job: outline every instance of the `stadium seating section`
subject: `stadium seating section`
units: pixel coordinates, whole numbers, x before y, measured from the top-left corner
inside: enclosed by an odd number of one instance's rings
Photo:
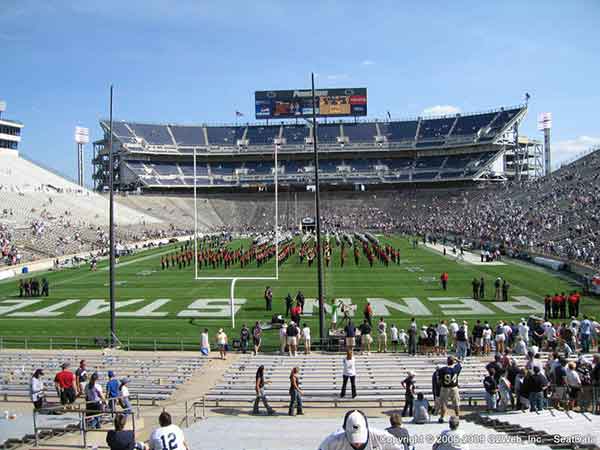
[[[428,147],[440,145],[455,136],[471,136],[473,141],[483,136],[492,140],[523,110],[522,106],[480,114],[460,115],[437,118],[422,118],[417,120],[369,122],[321,123],[317,128],[317,134],[320,144],[336,144],[341,137],[347,138],[349,144],[374,144],[377,136],[389,143],[414,142],[417,147]],[[250,146],[273,145],[276,138],[283,137],[287,145],[305,144],[305,138],[311,134],[309,124],[211,126],[200,125],[191,126],[148,124],[141,124],[133,122],[113,122],[113,135],[124,144],[130,144],[143,140],[147,149],[151,151],[153,146],[160,147],[170,146],[185,153],[186,147],[237,146],[242,140]],[[108,131],[108,121],[100,121],[103,128]],[[205,131],[208,138],[208,143],[205,138]]]
[[[334,176],[347,183],[359,183],[358,178],[365,184],[380,184],[388,182],[430,182],[442,179],[446,180],[472,178],[482,171],[497,156],[497,151],[490,151],[447,156],[420,156],[416,158],[354,159],[320,159],[320,172],[325,183]],[[196,185],[206,187],[217,185],[222,186],[240,186],[247,182],[259,180],[263,183],[270,184],[274,182],[274,162],[270,161],[224,162],[200,162],[196,168]],[[176,187],[189,188],[194,185],[194,172],[193,163],[146,163],[130,159],[126,164],[135,180],[140,180],[145,186]],[[311,162],[303,161],[279,159],[280,179],[290,182],[304,182],[307,176],[312,176],[314,170]]]
[[[81,359],[86,360],[88,369],[92,372],[97,372],[104,383],[108,380],[107,370],[113,370],[119,378],[130,378],[129,388],[134,397],[139,397],[140,402],[151,403],[168,399],[178,387],[191,378],[198,369],[202,367],[205,361],[194,356],[170,356],[139,352],[134,355],[124,354],[111,354],[104,356],[98,352],[88,352],[66,351],[62,352],[24,351],[2,352],[0,356],[0,395],[4,400],[29,399],[29,381],[32,373],[38,368],[42,368],[45,374],[43,378],[49,401],[57,402],[53,379],[55,373],[59,372],[62,363],[67,362],[71,364],[71,370],[75,371]]]

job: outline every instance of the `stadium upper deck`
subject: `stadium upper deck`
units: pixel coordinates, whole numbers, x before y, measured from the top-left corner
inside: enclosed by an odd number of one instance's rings
[[[149,124],[115,121],[112,128],[115,156],[115,189],[126,190],[190,189],[194,184],[193,153],[197,154],[196,185],[202,188],[259,188],[273,183],[275,170],[273,160],[274,148],[279,150],[279,182],[299,186],[309,184],[314,170],[312,163],[313,128],[311,123],[252,124],[229,126]],[[527,110],[526,104],[482,113],[425,118],[402,121],[382,121],[319,123],[316,132],[320,153],[323,184],[340,186],[362,184],[366,185],[475,180],[488,170],[506,149],[505,134],[521,121]],[[96,190],[108,189],[108,157],[109,123],[104,120],[100,122],[105,138],[95,143],[94,176]]]

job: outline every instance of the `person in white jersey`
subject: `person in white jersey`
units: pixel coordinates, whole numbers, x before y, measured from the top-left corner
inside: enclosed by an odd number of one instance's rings
[[[159,427],[154,430],[151,435],[148,443],[150,450],[189,450],[189,447],[186,442],[183,432],[178,426],[172,423],[171,415],[168,412],[164,411],[159,415]]]

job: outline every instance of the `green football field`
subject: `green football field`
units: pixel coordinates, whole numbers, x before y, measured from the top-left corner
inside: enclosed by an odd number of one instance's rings
[[[577,285],[546,270],[508,260],[503,266],[476,265],[446,257],[422,246],[414,249],[409,238],[398,236],[381,236],[380,241],[401,249],[401,263],[387,267],[378,262],[370,269],[367,259],[361,255],[359,265],[355,264],[350,251],[344,267],[340,266],[339,248],[333,247],[332,264],[324,269],[325,294],[328,301],[335,298],[357,305],[356,320],[362,320],[362,311],[366,302],[371,301],[376,318],[383,316],[388,324],[406,328],[412,316],[416,317],[419,325],[452,318],[471,322],[479,318],[494,323],[501,319],[514,319],[543,312],[542,300],[545,294],[579,289]],[[253,324],[256,320],[269,321],[272,313],[265,312],[263,293],[266,285],[271,285],[274,291],[273,312],[285,313],[285,295],[302,290],[307,300],[303,320],[313,329],[313,337],[318,337],[318,314],[316,304],[316,263],[310,268],[293,256],[280,266],[279,281],[239,281],[235,289],[236,305],[236,330],[231,329],[229,301],[230,282],[195,280],[194,265],[181,269],[160,270],[160,256],[180,248],[176,245],[151,250],[121,258],[116,270],[117,320],[117,333],[121,341],[131,345],[152,347],[154,341],[169,342],[168,347],[177,348],[180,341],[195,345],[203,328],[207,327],[213,335],[219,327],[223,327],[231,338],[237,337],[241,323]],[[80,344],[92,337],[108,336],[109,328],[107,262],[101,262],[96,272],[91,272],[88,266],[33,275],[38,278],[47,277],[50,283],[50,296],[42,298],[18,298],[17,280],[0,281],[0,327],[3,345],[23,346],[27,336],[27,346],[46,346],[52,336],[55,348],[67,342],[63,337],[78,337]],[[259,269],[254,263],[242,270],[238,265],[228,269],[202,269],[199,276],[266,277],[275,275],[275,263],[274,259]],[[510,281],[509,303],[493,302],[493,281],[499,276]],[[473,277],[484,277],[486,285],[486,299],[478,302],[471,300]],[[582,301],[582,314],[595,315],[600,305],[599,300],[585,297]],[[449,273],[449,290],[443,291],[438,280],[442,270]],[[265,331],[265,341],[272,346],[279,340],[275,331]],[[325,317],[329,325],[330,314]]]

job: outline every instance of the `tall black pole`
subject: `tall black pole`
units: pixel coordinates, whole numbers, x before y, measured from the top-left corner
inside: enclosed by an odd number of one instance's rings
[[[110,89],[110,111],[109,134],[109,248],[109,287],[110,309],[110,347],[116,347],[116,319],[115,296],[115,252],[114,229],[114,178],[113,173],[114,169],[113,158],[113,135],[112,131],[113,121],[113,87],[111,84]]]
[[[318,298],[319,304],[319,325],[320,337],[322,344],[326,338],[324,301],[323,294],[323,280],[322,257],[321,240],[320,217],[320,199],[319,176],[319,163],[318,156],[317,133],[316,106],[316,101],[314,79],[314,73],[311,74],[312,88],[312,110],[313,132],[314,165],[315,177],[315,202],[316,224],[317,265]]]

